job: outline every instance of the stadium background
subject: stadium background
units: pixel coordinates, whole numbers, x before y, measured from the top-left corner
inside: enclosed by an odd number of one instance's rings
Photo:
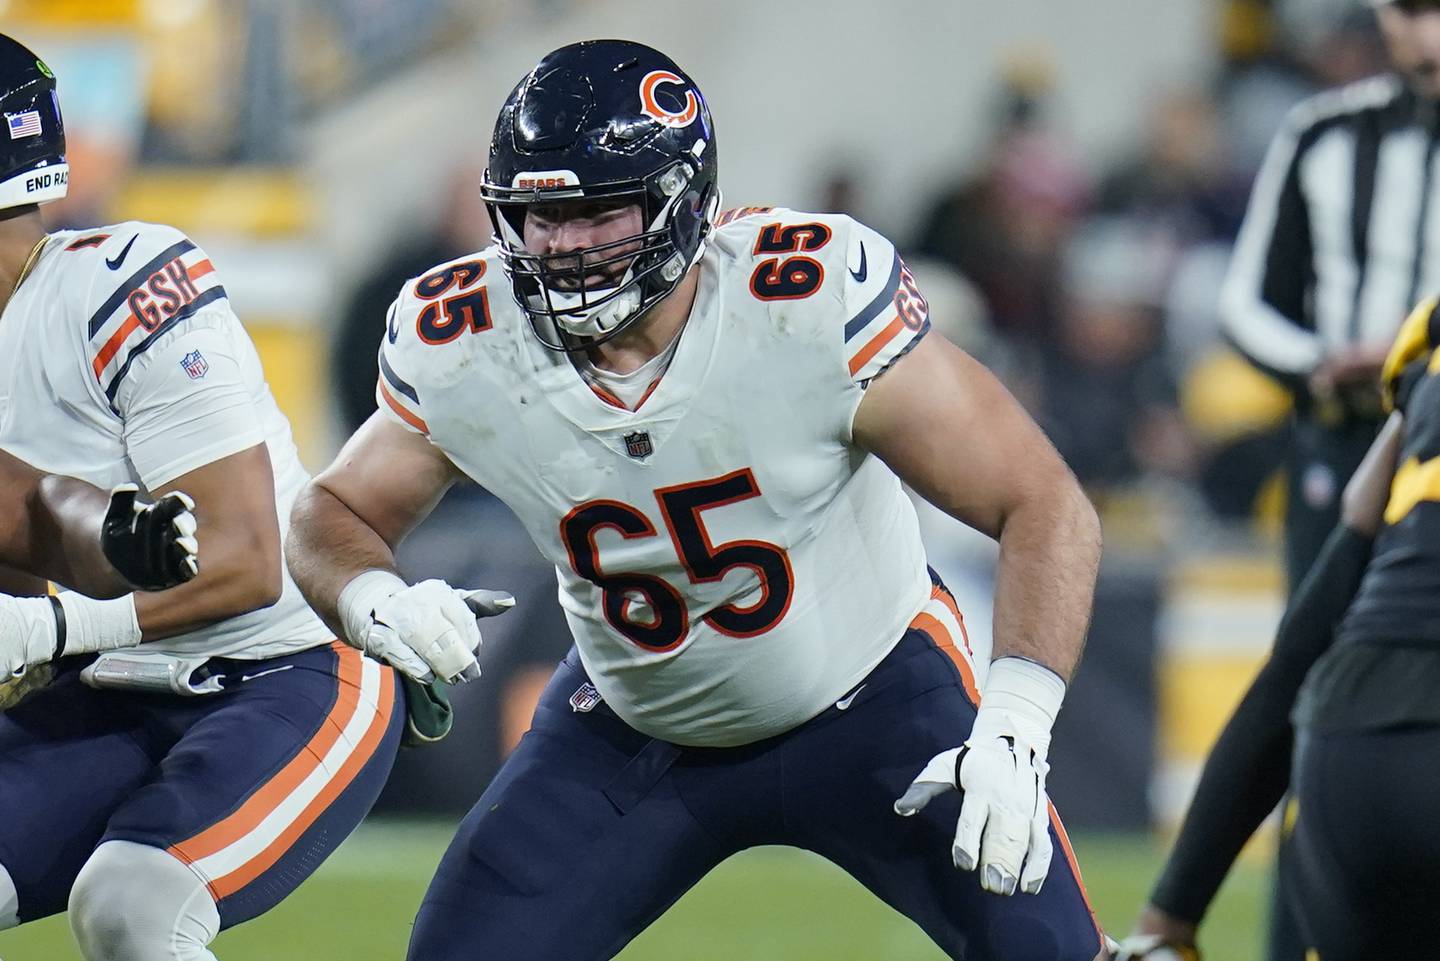
[[[404,278],[483,243],[490,230],[475,190],[494,114],[515,81],[546,50],[580,38],[620,35],[661,47],[696,77],[716,114],[726,202],[849,212],[897,239],[928,295],[937,327],[991,364],[1048,429],[1102,510],[1107,548],[1089,650],[1058,727],[1051,789],[1068,820],[1101,920],[1121,935],[1139,906],[1207,746],[1262,656],[1281,608],[1276,536],[1286,398],[1227,351],[1216,334],[1215,293],[1259,157],[1285,110],[1308,92],[1378,71],[1379,49],[1359,0],[1008,0],[644,2],[640,0],[0,0],[0,26],[49,60],[59,78],[72,155],[71,198],[45,210],[56,227],[141,219],[177,224],[207,248],[264,357],[270,382],[312,469],[322,467],[372,400],[375,348],[387,303]],[[486,627],[485,680],[460,692],[458,732],[441,746],[405,753],[375,816],[316,877],[280,909],[219,939],[224,961],[401,957],[414,907],[452,826],[524,728],[536,686],[566,645],[551,578],[512,518],[481,491],[453,495],[404,549],[407,572],[515,591],[521,607]],[[940,956],[921,934],[832,868],[795,853],[760,849],[729,862],[624,954],[623,959],[928,959]],[[1201,942],[1213,959],[1257,958],[1270,842],[1263,837],[1228,885]],[[923,514],[933,561],[961,597],[972,636],[987,644],[990,546],[947,519]],[[12,961],[77,958],[61,918],[0,934],[0,956]]]

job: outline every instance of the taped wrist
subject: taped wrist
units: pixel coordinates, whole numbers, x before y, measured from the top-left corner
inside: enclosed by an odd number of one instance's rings
[[[51,661],[57,654],[57,641],[56,622],[47,597],[2,597],[0,609],[0,631],[7,640],[3,649],[5,655],[0,660],[6,674],[20,675],[27,667]]]
[[[63,653],[70,654],[90,653],[134,646],[141,642],[142,636],[135,607],[134,594],[128,594],[112,600],[99,600],[74,592],[62,592],[54,598],[63,614],[65,630]]]
[[[341,591],[337,601],[337,612],[348,644],[363,650],[369,635],[373,611],[381,601],[405,589],[410,585],[391,571],[372,569],[363,572],[349,581]]]
[[[992,662],[984,689],[972,736],[990,734],[1002,714],[1009,720],[1014,733],[1024,738],[1042,756],[1048,752],[1052,729],[1066,690],[1064,680],[1053,671],[1037,662],[1019,656],[1004,656]]]

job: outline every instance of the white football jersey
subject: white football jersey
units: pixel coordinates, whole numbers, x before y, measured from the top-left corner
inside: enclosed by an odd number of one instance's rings
[[[425,436],[463,471],[507,503],[557,570],[560,599],[586,669],[606,701],[626,722],[646,734],[686,745],[732,746],[783,732],[813,717],[851,689],[890,651],[932,594],[915,513],[890,469],[852,444],[851,423],[867,383],[927,333],[927,308],[891,242],[847,217],[751,207],[723,216],[701,261],[697,297],[668,369],[633,411],[587,384],[568,357],[542,347],[511,293],[495,248],[441,266],[404,287],[388,317],[377,396],[382,412]]]
[[[170,227],[131,222],[93,229],[52,233],[38,261],[0,317],[0,447],[40,469],[84,479],[104,489],[126,481],[154,491],[190,471],[264,442],[272,462],[280,531],[286,532],[291,505],[308,476],[299,462],[287,422],[271,396],[255,349],[229,304],[218,275],[206,254],[182,233]],[[333,635],[307,606],[287,572],[278,604],[142,647],[257,660],[329,642]],[[204,530],[202,526],[200,564],[204,565]]]

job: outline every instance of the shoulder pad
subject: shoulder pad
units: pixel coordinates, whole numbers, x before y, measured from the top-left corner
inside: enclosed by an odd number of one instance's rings
[[[430,431],[425,421],[423,400],[427,386],[447,383],[466,370],[475,335],[495,329],[497,316],[507,322],[513,313],[508,285],[499,261],[497,248],[491,248],[438,265],[406,283],[387,313],[385,333],[380,345],[377,402],[408,426],[425,434]],[[491,290],[497,283],[505,286]]]
[[[80,272],[88,276],[88,295],[85,303],[87,356],[94,373],[111,403],[130,365],[157,339],[206,306],[227,297],[208,255],[182,232],[172,227],[130,221],[81,236],[64,248],[66,255],[83,258],[84,266]]]
[[[1402,384],[1405,380],[1407,369],[1419,361],[1427,361],[1440,341],[1440,319],[1437,315],[1440,298],[1430,297],[1418,304],[1401,326],[1382,369],[1381,382],[1386,408],[1392,410],[1403,407]]]
[[[769,304],[771,312],[786,310],[792,329],[803,330],[838,347],[850,379],[865,384],[912,347],[929,328],[928,307],[894,245],[881,234],[843,214],[819,214],[783,209],[759,208],[733,220],[717,232],[717,245],[741,263],[751,298]]]

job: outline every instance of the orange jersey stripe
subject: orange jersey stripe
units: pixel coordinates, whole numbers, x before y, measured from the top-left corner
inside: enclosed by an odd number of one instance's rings
[[[139,319],[132,314],[122,324],[105,344],[95,358],[92,365],[96,378],[100,377],[104,368],[119,351],[128,337],[139,325]]]
[[[104,369],[119,351],[128,337],[139,325],[139,319],[132,313],[107,341],[96,356],[92,364],[95,375],[100,377]],[[193,283],[214,272],[212,261],[206,259],[188,268],[188,275]]]
[[[637,403],[635,409],[637,411],[642,407],[659,385],[664,376],[655,379],[648,387]]]
[[[359,743],[336,774],[301,813],[269,846],[238,869],[212,881],[208,887],[217,900],[237,892],[275,864],[314,823],[329,806],[351,783],[376,752],[389,726],[395,704],[395,686],[394,671],[383,667],[377,712]]]
[[[898,314],[886,327],[853,356],[849,363],[849,373],[853,376],[878,353],[894,339],[904,327],[903,321]]]
[[[1063,851],[1072,871],[1078,888],[1103,946],[1105,939],[1103,929],[1098,919],[1085,887],[1078,862],[1063,824],[1052,802],[1047,802],[1051,823],[1060,842]]]
[[[922,611],[910,623],[911,627],[925,632],[954,663],[959,671],[965,691],[972,703],[978,706],[980,702],[980,695],[969,660],[957,650],[954,641],[945,625],[931,614]]]
[[[947,589],[937,585],[932,588],[932,598],[940,600],[948,609],[956,619],[962,633],[962,641],[967,652],[973,659],[974,653],[970,644],[964,618],[954,598]]]
[[[380,392],[391,408],[407,423],[418,430],[428,435],[429,431],[428,426],[424,420],[412,413],[397,401],[390,392],[382,377],[378,382]]]
[[[609,405],[624,410],[630,410],[620,399],[597,384],[587,382],[594,393],[603,401]]]
[[[195,836],[171,846],[170,852],[188,864],[214,854],[248,834],[307,777],[319,766],[359,708],[362,656],[360,652],[337,641],[333,646],[339,657],[337,677],[339,690],[335,704],[313,737],[279,772],[256,791],[233,813]]]

